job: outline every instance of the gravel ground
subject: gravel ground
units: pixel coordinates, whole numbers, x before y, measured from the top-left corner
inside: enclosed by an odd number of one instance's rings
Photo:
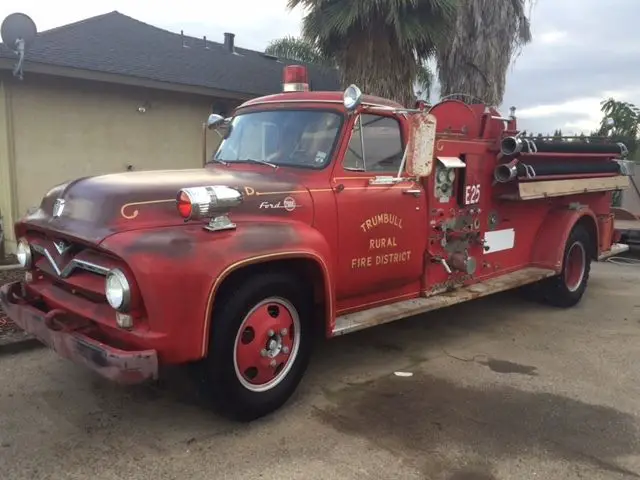
[[[331,340],[317,347],[310,369],[294,398],[280,412],[245,426],[231,423],[212,414],[192,396],[184,376],[169,377],[159,385],[120,388],[44,349],[0,357],[0,470],[2,480],[212,480],[284,479],[355,480],[401,479],[406,480],[618,480],[640,478],[640,297],[640,267],[594,264],[588,294],[576,308],[561,310],[528,303],[510,292]],[[412,376],[397,376],[394,372],[408,372]]]
[[[21,330],[6,317],[1,307],[0,308],[0,337],[20,331]],[[0,271],[0,286],[20,279],[22,278],[23,274],[22,270],[12,270],[10,271]]]

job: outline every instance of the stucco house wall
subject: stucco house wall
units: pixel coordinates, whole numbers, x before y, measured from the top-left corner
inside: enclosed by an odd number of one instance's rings
[[[0,175],[0,210],[4,219],[7,251],[12,251],[16,240],[10,225],[18,218],[39,205],[42,195],[54,185],[80,177],[135,170],[198,168],[203,162],[203,123],[212,109],[212,97],[104,83],[34,75],[30,75],[22,81],[5,79],[0,90],[2,96],[4,135],[0,135],[0,169],[5,171],[5,175]],[[219,137],[209,131],[206,135],[206,155],[210,155],[219,143]],[[139,107],[144,107],[144,113],[139,112]]]

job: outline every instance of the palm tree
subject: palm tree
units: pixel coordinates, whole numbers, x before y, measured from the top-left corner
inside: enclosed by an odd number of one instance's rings
[[[467,94],[480,99],[489,105],[498,106],[502,103],[505,87],[506,73],[511,62],[519,53],[522,47],[531,41],[530,21],[527,15],[527,5],[532,6],[533,0],[466,0],[459,5],[456,23],[451,35],[447,36],[438,46],[438,74],[442,96],[458,94]]]
[[[396,100],[405,106],[412,105],[415,100],[413,87],[416,80],[422,82],[433,77],[423,65],[428,58],[434,55],[436,45],[442,42],[455,19],[457,0],[289,0],[288,7],[292,9],[301,6],[307,10],[303,22],[303,37],[321,59],[331,59],[337,67],[343,88],[354,82],[365,92]],[[302,50],[290,49],[288,55],[301,54]]]
[[[322,54],[315,45],[304,39],[291,36],[287,36],[279,39],[272,40],[265,49],[265,53],[284,59],[314,64],[331,67],[335,67],[335,60]],[[421,97],[427,98],[431,96],[431,91],[434,79],[434,74],[427,64],[423,62],[419,62],[417,66],[415,83]]]

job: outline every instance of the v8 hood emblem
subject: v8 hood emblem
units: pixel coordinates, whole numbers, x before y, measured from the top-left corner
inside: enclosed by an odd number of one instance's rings
[[[68,251],[71,246],[71,245],[62,240],[60,241],[54,241],[53,243],[55,248],[59,255],[63,255]]]

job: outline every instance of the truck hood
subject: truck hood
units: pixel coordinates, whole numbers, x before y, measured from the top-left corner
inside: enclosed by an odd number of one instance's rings
[[[238,170],[236,166],[199,168],[201,169],[130,172],[83,178],[54,187],[44,197],[39,208],[18,222],[17,231],[20,236],[24,230],[33,229],[52,232],[92,244],[98,244],[108,236],[122,231],[180,225],[185,223],[176,210],[176,196],[179,188],[212,185],[224,185],[237,188],[243,193],[243,203],[229,214],[234,221],[258,217],[273,217],[277,219],[289,219],[309,223],[313,222],[313,206],[311,196],[307,188],[302,185],[298,177],[280,169],[264,173],[252,171]],[[60,216],[54,216],[56,204],[65,201]],[[262,222],[268,218],[256,218]]]

